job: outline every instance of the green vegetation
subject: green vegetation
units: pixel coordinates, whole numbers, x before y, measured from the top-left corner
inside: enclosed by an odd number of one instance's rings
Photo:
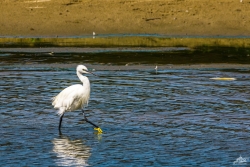
[[[250,39],[244,38],[202,38],[174,37],[171,38],[161,37],[133,36],[109,37],[104,37],[98,36],[95,38],[90,37],[80,38],[0,38],[0,47],[187,47],[192,49],[201,48],[206,48],[223,47],[244,48],[250,48]]]

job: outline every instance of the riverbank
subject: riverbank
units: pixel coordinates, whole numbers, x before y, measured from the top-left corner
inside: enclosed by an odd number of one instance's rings
[[[229,37],[219,38],[220,37],[215,38],[203,37],[205,38],[189,37],[185,37],[181,36],[177,37],[159,36],[142,35],[140,36],[128,36],[124,35],[116,36],[98,36],[91,37],[93,36],[77,37],[60,37],[62,38],[54,37],[55,38],[47,37],[41,37],[37,38],[27,37],[0,37],[0,48],[17,47],[103,47],[101,48],[108,47],[186,47],[190,49],[196,49],[217,48],[221,47],[240,48],[250,48],[250,38],[227,38]]]
[[[15,1],[5,0],[0,2],[1,19],[0,30],[0,36],[14,36],[19,37],[32,36],[49,37],[92,35],[94,31],[97,34],[158,34],[162,35],[201,36],[250,36],[250,30],[250,4],[250,0],[244,0],[242,3],[238,0],[220,0],[216,1],[204,0],[200,1],[196,0],[168,0],[158,0],[154,1],[150,0],[132,0],[128,1],[122,0],[106,0],[104,4],[103,1],[81,0],[39,0],[35,1],[29,0],[23,0]]]

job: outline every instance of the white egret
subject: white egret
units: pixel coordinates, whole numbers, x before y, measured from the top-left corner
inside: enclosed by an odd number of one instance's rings
[[[84,85],[78,84],[72,85],[68,87],[63,90],[56,96],[52,99],[52,104],[56,110],[57,108],[58,110],[58,115],[60,116],[59,129],[60,132],[62,120],[65,112],[68,112],[73,111],[81,108],[84,116],[84,120],[89,123],[95,127],[94,129],[98,131],[100,133],[102,133],[102,130],[96,125],[87,119],[87,118],[84,113],[84,108],[88,103],[88,102],[90,95],[90,84],[89,79],[85,76],[81,75],[89,73],[94,75],[96,75],[90,72],[89,72],[87,68],[83,65],[78,65],[76,69],[76,73],[78,77],[83,84]]]
[[[157,70],[158,68],[156,64],[155,71],[156,69],[156,73],[157,75]]]

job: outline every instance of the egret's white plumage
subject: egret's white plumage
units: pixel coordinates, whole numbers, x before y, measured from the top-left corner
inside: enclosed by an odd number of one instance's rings
[[[88,102],[90,95],[90,84],[89,79],[85,76],[81,75],[84,73],[89,73],[87,68],[86,67],[82,65],[78,65],[76,70],[77,75],[83,84],[83,85],[78,84],[70,86],[66,88],[62,91],[55,97],[53,99],[52,106],[53,104],[54,108],[59,109],[58,114],[58,115],[62,116],[66,111],[73,111],[79,109],[84,108],[84,106],[88,104]]]
[[[76,69],[76,73],[83,85],[79,84],[76,84],[68,87],[63,90],[56,96],[52,99],[52,104],[56,110],[57,108],[58,110],[58,115],[60,115],[59,131],[61,126],[62,118],[65,112],[69,111],[73,111],[78,109],[82,109],[83,113],[84,114],[83,108],[87,105],[89,100],[90,94],[90,84],[89,79],[85,76],[81,75],[83,74],[92,73],[88,71],[88,69],[83,65],[78,65]],[[85,115],[84,116],[85,120],[97,128],[98,131],[101,132],[101,129],[97,126],[88,120]]]

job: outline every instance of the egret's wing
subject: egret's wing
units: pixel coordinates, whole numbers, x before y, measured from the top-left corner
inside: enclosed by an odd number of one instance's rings
[[[82,88],[82,85],[78,84],[80,85],[73,85],[71,86],[66,88],[60,92],[57,96],[53,98],[52,104],[54,107],[55,108],[66,107],[70,105],[73,101],[74,99]]]
[[[56,108],[61,110],[68,111],[72,111],[80,108],[88,101],[89,97],[89,92],[83,89],[83,86],[79,84],[75,85],[73,85],[69,87],[68,87],[61,92],[55,97],[53,99],[52,105]]]

